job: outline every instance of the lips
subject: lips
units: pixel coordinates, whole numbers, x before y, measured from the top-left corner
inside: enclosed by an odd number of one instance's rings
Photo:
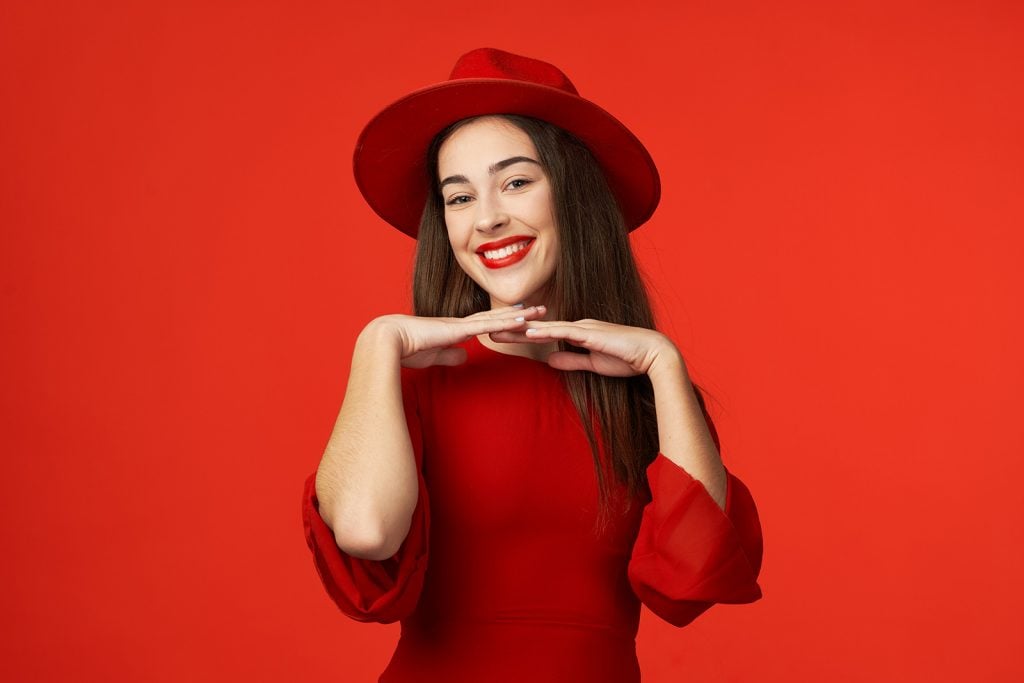
[[[522,260],[530,250],[535,240],[534,238],[519,236],[512,237],[482,245],[477,250],[477,254],[485,266],[491,269],[495,269],[510,266]],[[525,245],[516,251],[502,258],[496,259],[488,259],[484,254],[485,251],[489,251],[524,242]]]

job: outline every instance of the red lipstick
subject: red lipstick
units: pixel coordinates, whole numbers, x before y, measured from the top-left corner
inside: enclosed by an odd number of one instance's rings
[[[514,264],[522,260],[530,250],[535,239],[522,236],[515,236],[484,244],[477,248],[477,254],[485,266],[492,269],[503,268]],[[500,259],[487,259],[483,252],[502,248],[519,242],[527,242],[524,247]]]

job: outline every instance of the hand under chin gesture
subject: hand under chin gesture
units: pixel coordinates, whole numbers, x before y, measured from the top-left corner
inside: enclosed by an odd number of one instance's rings
[[[455,346],[471,337],[482,334],[524,328],[531,321],[544,313],[543,307],[532,306],[528,308],[507,306],[501,308],[483,311],[463,317],[431,317],[396,314],[383,315],[374,320],[362,331],[376,342],[393,344],[398,353],[401,365],[405,367],[420,368],[436,365],[458,365],[466,361],[466,350]]]
[[[489,335],[495,342],[548,343],[560,339],[585,349],[590,353],[579,353],[568,351],[552,352],[546,362],[553,368],[566,371],[587,370],[603,375],[623,377],[650,373],[652,369],[671,360],[679,362],[683,359],[677,349],[668,337],[655,330],[617,324],[591,319],[583,319],[572,322],[534,320],[528,321],[526,330],[509,330],[493,332]]]

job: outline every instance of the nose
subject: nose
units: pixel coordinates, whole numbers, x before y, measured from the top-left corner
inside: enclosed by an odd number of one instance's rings
[[[476,207],[477,213],[475,225],[475,229],[479,232],[492,232],[508,224],[509,218],[498,200],[491,198],[482,197],[478,199]]]

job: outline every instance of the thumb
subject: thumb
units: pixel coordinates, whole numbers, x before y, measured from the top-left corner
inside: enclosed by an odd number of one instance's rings
[[[552,367],[559,370],[567,371],[584,370],[593,371],[592,359],[589,353],[578,353],[567,351],[559,351],[550,353],[547,359],[547,363]]]

